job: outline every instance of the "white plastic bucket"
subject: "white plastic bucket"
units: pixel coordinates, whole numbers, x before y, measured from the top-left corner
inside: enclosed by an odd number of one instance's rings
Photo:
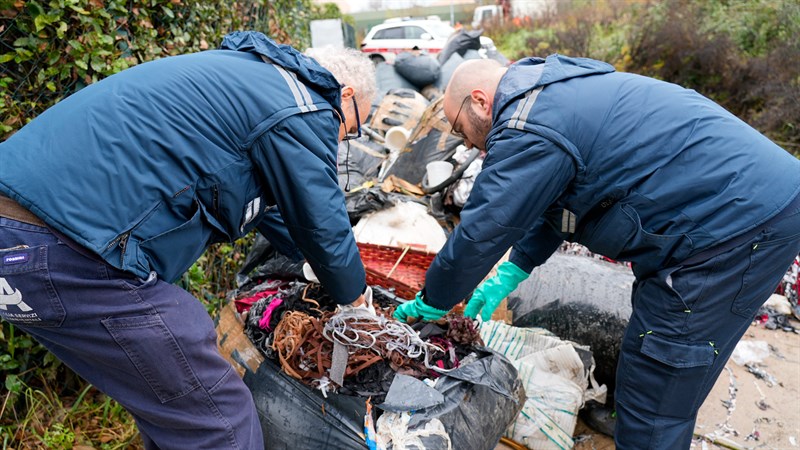
[[[403,127],[399,126],[395,126],[388,129],[385,134],[385,146],[391,150],[397,151],[403,148],[407,143],[408,139],[410,135],[410,131]]]
[[[452,175],[454,168],[452,164],[446,161],[434,161],[427,164],[426,166],[428,186],[433,187],[438,185],[445,181]]]

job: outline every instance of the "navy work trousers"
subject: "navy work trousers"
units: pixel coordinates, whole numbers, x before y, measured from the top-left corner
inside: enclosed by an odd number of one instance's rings
[[[45,228],[0,217],[0,317],[28,333],[81,376],[125,407],[134,416],[147,449],[263,449],[262,433],[251,394],[232,367],[218,352],[213,322],[201,303],[183,290],[152,276],[145,281],[116,269],[72,243],[68,244]]]
[[[708,259],[664,269],[635,283],[632,292],[633,312],[623,340],[618,365],[615,398],[617,417],[615,440],[617,449],[686,449],[690,446],[698,410],[712,388],[738,342],[752,322],[759,308],[775,290],[790,264],[800,251],[800,201],[796,200],[775,220],[770,221],[747,240]]]

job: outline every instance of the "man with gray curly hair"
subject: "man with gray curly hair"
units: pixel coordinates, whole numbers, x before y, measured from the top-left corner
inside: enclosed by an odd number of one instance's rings
[[[346,48],[336,48],[331,46],[306,49],[305,54],[315,59],[322,66],[331,72],[334,76],[343,86],[342,94],[343,104],[347,103],[346,99],[353,95],[357,101],[361,118],[366,118],[370,110],[372,100],[377,90],[376,85],[374,64],[360,52],[354,49]]]
[[[370,62],[355,51],[328,51],[318,56],[323,65],[287,45],[279,45],[258,32],[234,32],[225,37],[219,49],[159,59],[130,68],[82,89],[50,108],[0,145],[0,318],[27,332],[82,377],[124,406],[134,416],[146,448],[262,449],[264,436],[250,391],[217,349],[214,325],[203,305],[174,283],[212,243],[233,241],[258,228],[281,253],[306,260],[334,302],[341,307],[369,307],[371,294],[337,181],[337,143],[360,136],[361,117],[365,117],[375,91]]]

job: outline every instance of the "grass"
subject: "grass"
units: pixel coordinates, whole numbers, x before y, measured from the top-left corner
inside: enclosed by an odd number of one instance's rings
[[[133,418],[120,404],[81,379],[26,334],[5,322],[0,322],[0,341],[7,345],[0,350],[0,371],[5,387],[3,396],[0,400],[0,450],[74,449],[79,450],[139,450],[144,448]],[[235,243],[214,245],[195,263],[178,284],[202,301],[212,317],[224,303],[224,295],[235,287],[235,276],[255,236],[249,235]]]
[[[2,450],[67,449],[99,449],[106,450],[143,449],[143,445],[132,417],[115,401],[96,390],[92,385],[86,384],[77,396],[61,397],[56,386],[47,383],[36,389],[25,384],[19,393],[7,391],[0,412],[0,441]]]

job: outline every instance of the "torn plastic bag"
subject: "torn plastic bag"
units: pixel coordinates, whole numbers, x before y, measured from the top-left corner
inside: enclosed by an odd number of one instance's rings
[[[237,287],[241,287],[250,281],[249,274],[254,270],[267,258],[276,251],[269,241],[261,234],[256,233],[254,242],[248,250],[244,261],[239,271],[236,275],[236,281]]]
[[[445,160],[454,154],[457,147],[464,141],[450,134],[451,125],[447,122],[443,109],[443,96],[429,105],[409,137],[409,143],[399,155],[392,165],[385,170],[383,176],[394,175],[413,184],[420,184],[425,173],[425,167],[429,162]]]
[[[448,435],[453,449],[476,450],[493,449],[497,445],[507,426],[513,422],[525,402],[525,392],[516,370],[508,359],[488,349],[482,349],[480,358],[439,377],[433,389],[443,394],[443,401],[437,405],[417,410],[411,416],[407,426],[411,430],[418,429],[434,419],[441,422]],[[439,443],[426,443],[425,449],[445,449],[442,438],[433,438]]]
[[[365,182],[373,178],[377,177],[380,166],[388,156],[384,150],[383,145],[365,138],[349,141],[349,151],[347,142],[343,142],[339,144],[337,157],[338,165],[338,172],[339,184],[342,189],[348,190],[361,185]]]
[[[393,412],[403,412],[414,411],[436,406],[444,402],[444,397],[440,392],[429,386],[424,382],[416,378],[406,375],[396,374],[384,401],[380,406],[381,410]]]
[[[594,374],[598,382],[607,385],[609,392],[614,392],[616,369],[621,342],[631,314],[630,294],[634,278],[630,268],[591,257],[556,252],[542,265],[535,268],[528,279],[524,281],[508,297],[508,304],[513,313],[513,325],[517,327],[539,327],[547,329],[560,337],[591,348],[597,365]]]
[[[395,72],[407,80],[418,89],[422,89],[437,82],[441,73],[441,68],[439,62],[429,55],[424,53],[418,54],[414,54],[410,52],[402,52],[396,56],[394,65]]]
[[[592,375],[594,364],[591,353],[587,348],[559,338],[548,331],[540,328],[523,328],[513,327],[497,321],[488,321],[481,324],[481,336],[488,347],[501,351],[518,369],[528,397],[520,415],[516,419],[513,425],[506,430],[506,436],[533,449],[542,450],[557,450],[574,447],[575,443],[572,438],[577,422],[578,413],[586,400],[594,400],[604,403],[606,399],[606,386],[598,386]]]
[[[457,53],[463,56],[467,50],[478,50],[481,48],[480,37],[482,33],[482,30],[464,30],[462,29],[452,35],[447,41],[443,50],[439,53],[438,58],[439,62],[441,63],[448,60],[453,53]]]
[[[395,205],[399,201],[408,199],[402,195],[384,192],[378,187],[360,189],[356,191],[347,192],[345,195],[346,208],[351,224],[355,224],[364,216],[370,213],[387,209]]]

